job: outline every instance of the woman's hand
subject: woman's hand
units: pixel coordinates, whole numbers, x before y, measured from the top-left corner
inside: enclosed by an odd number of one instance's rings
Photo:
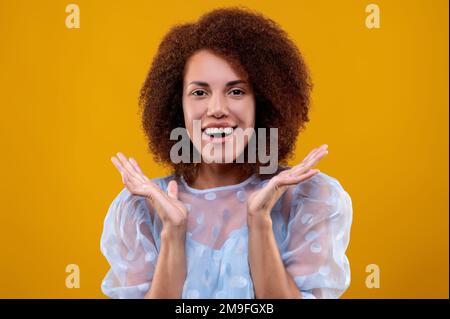
[[[269,182],[261,189],[256,191],[250,195],[247,204],[249,218],[257,218],[270,219],[270,213],[274,205],[286,190],[289,185],[293,185],[304,181],[318,173],[319,169],[312,169],[322,158],[328,154],[327,145],[325,144],[310,152],[301,163],[287,170],[283,171],[271,178]]]
[[[116,158],[114,155],[111,160],[121,174],[123,183],[130,192],[135,195],[145,196],[158,214],[162,222],[163,227],[161,236],[174,236],[179,235],[178,238],[184,238],[187,224],[187,208],[178,198],[178,184],[173,180],[168,183],[167,195],[162,191],[160,187],[151,181],[144,174],[136,161],[132,158],[128,158],[119,152]]]

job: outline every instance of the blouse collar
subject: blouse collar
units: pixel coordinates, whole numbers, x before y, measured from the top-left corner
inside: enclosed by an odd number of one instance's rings
[[[188,185],[183,176],[180,177],[181,182],[186,188],[188,190],[193,193],[201,194],[202,193],[206,193],[214,191],[231,190],[241,188],[253,181],[257,178],[257,174],[252,174],[252,175],[242,182],[237,184],[222,186],[212,188],[202,189],[197,189],[192,187]]]

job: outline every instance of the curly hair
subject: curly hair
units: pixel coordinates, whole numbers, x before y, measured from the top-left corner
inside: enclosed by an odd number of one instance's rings
[[[170,159],[170,149],[177,141],[170,140],[170,132],[177,127],[185,127],[182,103],[183,79],[187,60],[197,51],[206,49],[226,59],[236,70],[245,72],[254,92],[256,109],[255,128],[278,128],[278,160],[283,165],[292,155],[298,134],[309,120],[310,96],[312,85],[308,69],[298,49],[285,32],[272,20],[259,13],[243,7],[217,8],[205,14],[195,23],[177,24],[167,33],[161,42],[140,92],[139,103],[142,110],[142,126],[148,139],[149,150],[153,154],[155,161],[170,166],[177,176],[182,176],[188,181],[195,179],[197,165],[188,163],[174,164]],[[258,174],[258,168],[262,163],[242,163],[245,172]]]

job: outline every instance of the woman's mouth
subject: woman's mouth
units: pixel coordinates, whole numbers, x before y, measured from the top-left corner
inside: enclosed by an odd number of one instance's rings
[[[236,127],[210,127],[205,129],[204,129],[202,133],[202,139],[213,143],[222,143],[230,139],[231,139]]]

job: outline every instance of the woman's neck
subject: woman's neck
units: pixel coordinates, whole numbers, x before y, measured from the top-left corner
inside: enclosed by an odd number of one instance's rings
[[[226,164],[216,164],[218,163],[208,164],[202,163],[198,169],[197,174],[194,180],[190,186],[197,189],[206,189],[223,186],[239,184],[251,176],[247,173],[248,174],[244,173],[240,166],[232,163]]]

